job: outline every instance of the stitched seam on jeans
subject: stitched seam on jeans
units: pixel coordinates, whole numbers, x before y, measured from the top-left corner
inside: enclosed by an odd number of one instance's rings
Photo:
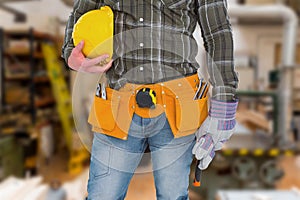
[[[110,174],[110,170],[111,160],[113,156],[111,155],[112,153],[112,148],[110,145],[109,150],[109,156],[108,163],[105,163],[99,160],[96,160],[99,162],[106,167],[107,167],[107,172],[103,173],[104,174],[97,175],[94,173],[92,173],[94,177],[94,180],[98,180],[96,179],[104,177]],[[97,159],[95,156],[93,157],[96,159]]]
[[[116,146],[112,144],[108,143],[105,141],[98,139],[96,140],[103,144],[105,144],[111,147],[112,148],[113,148],[117,149],[121,151],[125,151],[131,153],[144,153],[142,152],[137,152],[129,151],[128,149],[124,149]]]
[[[183,143],[176,145],[177,146],[168,147],[169,143],[164,146],[160,147],[159,147],[155,145],[150,145],[153,147],[160,149],[172,149],[180,147],[188,144],[191,143],[197,139],[195,137],[193,140]]]

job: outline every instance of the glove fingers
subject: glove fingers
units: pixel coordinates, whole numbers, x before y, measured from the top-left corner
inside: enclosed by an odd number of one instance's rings
[[[220,140],[227,140],[231,137],[235,130],[235,128],[230,130],[224,131],[222,131],[222,136]]]
[[[205,139],[202,137],[198,140],[197,141],[192,150],[192,153],[195,154],[199,146],[200,146],[204,143]]]
[[[218,142],[214,147],[215,151],[218,151],[222,149],[223,145],[223,143],[222,142]]]
[[[195,154],[197,149],[200,145],[197,141],[192,150],[192,154]]]
[[[231,129],[233,130],[220,130],[216,133],[218,134],[211,134],[213,139],[213,141],[215,144],[221,141],[225,141],[229,140],[232,135],[233,134],[235,129]]]
[[[209,153],[211,154],[209,154],[201,160],[200,161],[198,167],[199,169],[204,170],[207,168],[213,159],[215,155],[215,153],[214,149]]]
[[[210,135],[205,135],[200,138],[199,142],[196,142],[200,145],[197,145],[197,146],[194,151],[195,151],[195,157],[198,159],[196,160],[201,160],[201,159],[209,154],[212,150],[214,146],[213,141],[212,143],[212,139]]]
[[[229,140],[224,140],[217,142],[214,147],[214,150],[217,151],[222,149],[224,145],[224,143],[228,141]]]
[[[202,145],[204,141],[204,137],[203,139],[202,137],[198,140],[197,141],[193,148],[192,153],[195,154],[196,154],[198,147]]]
[[[195,134],[197,139],[198,138],[199,138],[205,135],[208,129],[208,128],[210,121],[209,117],[207,117],[200,127],[196,132]]]
[[[212,143],[208,140],[205,138],[201,138],[199,142],[199,146],[198,144],[194,151],[196,153],[194,153],[197,160],[200,160],[207,156],[213,149],[213,143]]]
[[[195,152],[195,156],[197,160],[200,160],[207,156],[209,153],[210,152],[203,149],[199,146],[196,150]]]

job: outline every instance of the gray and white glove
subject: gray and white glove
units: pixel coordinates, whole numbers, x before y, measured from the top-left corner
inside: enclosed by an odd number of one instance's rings
[[[199,129],[195,133],[197,140],[196,144],[193,148],[192,153],[195,154],[196,159],[200,161],[198,167],[202,170],[206,169],[215,156],[215,151],[220,150],[225,142],[229,139],[234,132],[236,122],[235,117],[238,101],[230,102],[226,102],[210,99],[210,105],[209,114]]]

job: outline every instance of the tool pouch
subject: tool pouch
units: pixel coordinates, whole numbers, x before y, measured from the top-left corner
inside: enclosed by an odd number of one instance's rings
[[[107,98],[106,100],[96,96],[95,95],[94,99],[89,116],[88,121],[93,127],[92,131],[99,132],[104,133],[104,134],[119,138],[124,140],[127,139],[127,133],[129,129],[134,110],[131,105],[134,103],[134,98],[132,98],[131,93],[119,92],[115,90],[109,89],[111,88],[106,88],[107,94]]]
[[[155,84],[152,89],[161,92],[157,92],[159,106],[153,112],[150,116],[154,117],[164,112],[165,112],[167,118],[175,138],[176,137],[180,137],[192,134],[197,130],[208,115],[207,97],[206,95],[201,99],[194,100],[194,96],[197,89],[196,87],[198,78],[193,76],[191,78],[175,80],[164,82],[164,87],[159,84]],[[125,140],[126,140],[134,112],[143,117],[150,117],[141,111],[152,111],[152,109],[146,108],[140,108],[137,106],[135,92],[131,90],[118,91],[107,87],[106,90],[107,96],[106,100],[96,96],[95,97],[90,113],[88,121],[93,127],[92,131],[102,133]],[[140,89],[131,84],[129,87],[133,86],[138,90]]]
[[[180,137],[192,134],[198,129],[206,118],[208,114],[208,109],[207,102],[208,98],[206,95],[204,98],[195,100],[193,98],[194,92],[187,92],[186,90],[176,91],[177,92],[168,90],[166,93],[166,105],[167,105],[165,110],[166,114],[168,120],[172,131],[175,137]]]

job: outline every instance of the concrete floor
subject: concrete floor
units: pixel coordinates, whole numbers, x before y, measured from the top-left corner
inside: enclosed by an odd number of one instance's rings
[[[155,194],[154,181],[153,177],[151,173],[145,174],[138,174],[134,175],[129,187],[128,194],[126,200],[155,200]],[[297,188],[300,189],[300,156],[295,157],[283,157],[278,165],[284,170],[285,175],[276,185],[277,189],[289,190],[293,188]],[[200,196],[192,191],[190,191],[190,200],[200,200]]]
[[[155,193],[154,179],[151,172],[151,168],[148,164],[145,170],[149,173],[138,173],[134,175],[130,183],[127,195],[125,200],[156,200]],[[43,177],[43,181],[46,183],[50,183],[54,179],[58,179],[63,182],[71,182],[77,178],[77,176],[71,175],[67,172],[67,168],[64,166],[67,166],[67,159],[66,155],[60,154],[61,155],[56,155],[52,157],[50,161],[47,164],[43,158],[39,159],[39,172]],[[200,197],[192,192],[191,191],[189,195],[191,200],[200,200]],[[139,170],[142,171],[144,170]]]
[[[290,189],[294,187],[300,189],[300,157],[299,155],[295,157],[286,157],[282,159],[279,165],[283,169],[285,174],[283,178],[276,184],[276,187],[279,189]]]
[[[138,174],[134,175],[129,186],[127,197],[126,196],[125,200],[154,200],[156,199],[155,194],[154,180],[152,175],[151,173],[147,173],[145,174]],[[197,194],[192,191],[190,191],[189,194],[190,200],[199,200],[201,199],[198,194]]]
[[[142,173],[144,174],[139,173],[134,175],[129,187],[127,195],[126,200],[155,200],[155,192],[154,181],[152,173]],[[300,188],[300,156],[295,157],[283,157],[278,165],[281,166],[285,173],[284,177],[276,184],[276,189],[286,189],[288,190],[294,187]],[[39,173],[43,175],[45,183],[51,181],[53,177],[58,178],[63,182],[70,181],[76,177],[72,176],[67,173],[67,169],[62,166],[66,166],[66,159],[55,156],[49,163],[48,165],[43,164],[40,166]],[[190,191],[190,200],[200,200],[199,194],[196,194]]]
[[[155,199],[155,194],[154,179],[151,173],[148,173],[144,174],[138,174],[134,175],[129,187],[128,192],[126,199],[127,200],[151,200]]]

